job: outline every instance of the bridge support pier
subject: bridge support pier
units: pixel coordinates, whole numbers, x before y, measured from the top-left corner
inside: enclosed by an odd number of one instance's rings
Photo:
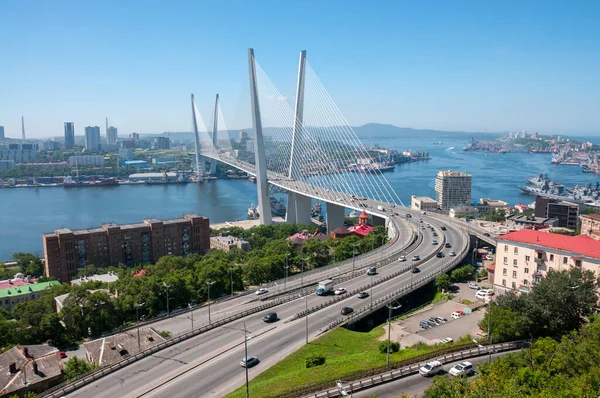
[[[385,226],[386,224],[386,219],[381,217],[375,216],[373,214],[372,219],[373,226]]]
[[[299,194],[295,194],[296,198],[295,202],[296,212],[296,222],[299,224],[307,224],[305,225],[311,224],[311,207],[312,199],[307,196]]]
[[[329,235],[332,230],[339,227],[343,225],[344,221],[344,207],[330,203],[326,203],[326,211],[327,231]]]
[[[297,216],[296,209],[296,193],[294,192],[288,192],[287,208],[286,215],[286,223],[296,223],[296,214]]]

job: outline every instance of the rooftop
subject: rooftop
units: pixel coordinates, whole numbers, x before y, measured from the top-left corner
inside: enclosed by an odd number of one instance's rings
[[[454,171],[448,170],[444,171],[440,170],[439,172],[438,170],[438,176],[449,177],[471,177],[471,175],[470,174],[458,171]]]
[[[40,292],[49,288],[55,285],[60,285],[60,282],[56,281],[52,281],[48,282],[44,282],[28,284],[20,286],[0,289],[0,298],[14,297],[23,294],[27,294],[35,292]]]
[[[20,278],[16,277],[12,279],[4,280],[0,281],[0,289],[2,289],[21,286],[27,285],[33,283],[34,283],[38,280],[30,278],[29,281],[26,277],[24,278]]]
[[[77,279],[71,280],[71,284],[74,285],[79,285],[86,282],[95,281],[99,281],[108,283],[112,283],[118,280],[119,279],[117,275],[110,272],[109,273],[100,275],[95,274],[91,276],[86,276]]]
[[[584,217],[592,219],[598,221],[600,221],[600,213],[595,213],[597,214],[582,214],[581,217]]]
[[[131,330],[89,342],[84,344],[86,355],[89,361],[102,365],[107,365],[115,363],[123,359],[137,354],[140,352],[162,343],[166,340],[151,327],[143,327],[139,329],[140,341],[139,350],[137,337],[138,329]]]
[[[550,219],[545,217],[541,217],[529,216],[521,214],[515,214],[517,215],[510,216],[506,219],[513,221],[517,223],[521,223],[535,225],[543,225],[553,223],[557,221],[556,219]]]
[[[435,200],[429,197],[425,196],[414,196],[413,194],[413,197],[414,199],[419,201],[433,203],[437,203]]]
[[[31,387],[39,383],[43,383],[50,379],[60,376],[62,372],[63,365],[56,348],[46,345],[27,345],[23,346],[15,346],[0,355],[0,395],[4,396],[22,389],[27,386]],[[15,371],[11,373],[10,366],[14,364]],[[37,365],[37,373],[34,365]]]
[[[567,251],[591,258],[600,259],[600,241],[597,241],[587,235],[569,236],[533,230],[524,229],[506,234],[498,237],[498,241],[510,241],[520,243],[524,243],[547,248]]]

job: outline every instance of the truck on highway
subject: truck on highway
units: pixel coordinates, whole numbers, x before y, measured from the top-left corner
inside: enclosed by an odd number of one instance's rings
[[[333,291],[334,281],[330,279],[329,279],[319,282],[318,286],[316,290],[317,295],[326,295],[328,292]]]
[[[377,205],[377,209],[380,211],[384,211],[384,210],[383,206],[379,205],[378,207]]]

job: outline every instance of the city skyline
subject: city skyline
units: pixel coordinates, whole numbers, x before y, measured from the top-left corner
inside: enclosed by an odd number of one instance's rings
[[[73,2],[52,5],[36,2],[35,8],[18,3],[1,5],[0,33],[12,39],[2,45],[9,60],[0,79],[0,122],[9,138],[20,138],[20,116],[26,116],[28,138],[62,136],[65,121],[74,121],[77,135],[82,136],[83,126],[100,125],[108,114],[125,137],[132,132],[192,131],[187,99],[195,91],[203,117],[210,118],[213,94],[221,94],[223,112],[230,130],[250,127],[249,104],[244,100],[248,89],[246,47],[255,47],[257,60],[285,97],[293,99],[298,51],[306,49],[312,66],[352,126],[374,123],[448,131],[497,132],[526,130],[543,134],[600,135],[599,93],[600,39],[597,17],[600,6],[590,0],[572,8],[567,2],[524,3],[512,2],[495,3],[463,2],[451,5],[442,2],[412,3],[407,2],[368,4],[355,1],[345,2],[343,8],[336,3],[303,2],[302,8],[289,4],[266,2],[250,6],[240,1],[208,5],[191,3],[164,8],[160,3],[151,3],[146,7],[119,7],[115,1],[92,5]]]

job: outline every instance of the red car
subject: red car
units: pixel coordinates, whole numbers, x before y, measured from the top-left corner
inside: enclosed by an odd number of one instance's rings
[[[67,356],[67,355],[64,351],[60,351],[59,354],[61,358],[66,358]]]

